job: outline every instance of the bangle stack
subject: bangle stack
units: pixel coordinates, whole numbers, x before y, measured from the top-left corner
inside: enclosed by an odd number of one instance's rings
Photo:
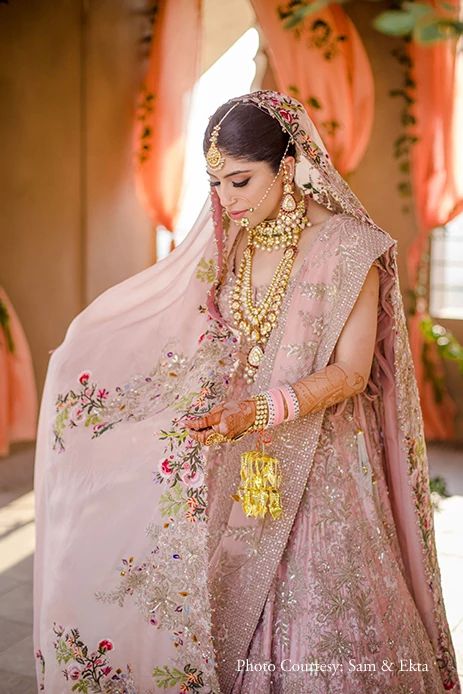
[[[256,395],[252,397],[256,404],[256,416],[254,422],[243,432],[232,439],[234,441],[240,440],[244,435],[255,432],[259,432],[276,426],[284,422],[291,421],[297,418],[300,412],[299,404],[297,396],[292,386],[285,383],[282,387],[274,388]],[[288,415],[285,418],[285,403]]]
[[[299,402],[296,393],[290,384],[284,384],[283,386],[270,389],[259,395],[254,397],[254,399],[261,398],[265,399],[267,407],[267,419],[264,428],[271,428],[283,422],[291,421],[299,417],[300,411]],[[287,415],[285,418],[285,405],[286,403]]]

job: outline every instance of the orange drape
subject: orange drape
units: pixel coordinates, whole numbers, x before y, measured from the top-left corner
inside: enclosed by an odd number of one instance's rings
[[[414,112],[417,121],[414,130],[419,139],[412,149],[412,177],[419,232],[408,250],[408,267],[411,286],[417,287],[420,262],[427,248],[430,233],[434,227],[445,224],[463,210],[463,137],[458,142],[458,126],[461,134],[463,124],[456,121],[457,90],[462,90],[463,53],[458,53],[456,39],[447,39],[436,44],[424,45],[413,42],[410,47],[410,54],[413,62],[412,75],[416,84]],[[427,310],[426,301],[420,300],[417,306],[417,314],[410,319],[410,339],[420,392],[427,438],[437,440],[451,439],[454,434],[454,405],[447,394],[440,404],[435,402],[431,384],[425,377],[422,358],[423,337],[420,330],[420,323]],[[428,357],[432,359],[437,376],[442,374],[442,366],[434,348],[430,346]],[[461,0],[451,0],[456,18],[461,10]]]
[[[336,167],[344,175],[355,170],[364,153],[370,138],[374,112],[374,83],[370,64],[362,42],[353,24],[342,8],[336,4],[308,16],[294,29],[285,29],[278,12],[282,5],[281,0],[251,0],[257,17],[268,44],[269,55],[278,87],[281,91],[291,94],[304,103],[322,138]]]
[[[0,325],[0,456],[8,456],[10,444],[15,442],[35,440],[38,408],[36,384],[30,350],[25,335],[18,317],[4,289],[0,287],[0,300],[8,311],[10,332],[14,347],[14,352],[9,351],[8,342],[2,327]]]
[[[201,34],[201,0],[160,0],[155,19],[148,69],[140,97],[135,135],[136,139],[136,169],[138,190],[154,224],[173,230],[180,199],[185,148],[185,137],[192,89],[199,75],[200,42]]]

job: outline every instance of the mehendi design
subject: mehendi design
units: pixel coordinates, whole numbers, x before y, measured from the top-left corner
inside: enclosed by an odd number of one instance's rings
[[[338,403],[362,391],[366,385],[364,377],[356,372],[349,372],[337,363],[328,366],[304,379],[292,384],[298,398],[300,406],[300,415],[303,416],[310,413],[314,413]]]

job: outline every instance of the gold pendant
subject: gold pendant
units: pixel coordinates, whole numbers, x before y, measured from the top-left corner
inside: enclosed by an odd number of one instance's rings
[[[293,212],[296,208],[296,202],[294,198],[291,193],[287,193],[286,195],[285,193],[282,203],[282,209],[286,212]]]
[[[247,360],[250,365],[254,367],[258,367],[264,355],[262,348],[258,345],[254,345],[248,353]]]

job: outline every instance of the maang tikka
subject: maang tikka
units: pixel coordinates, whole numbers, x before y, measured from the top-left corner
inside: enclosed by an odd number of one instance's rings
[[[225,162],[225,158],[219,149],[217,145],[217,141],[220,130],[220,123],[213,128],[212,133],[210,139],[210,144],[209,148],[207,152],[206,158],[208,166],[213,170],[219,170],[223,167]]]
[[[213,127],[209,140],[210,144],[206,156],[207,163],[210,169],[214,171],[220,170],[225,165],[225,158],[217,144],[218,137],[220,132],[221,124],[231,111],[239,105],[237,101],[225,114],[221,119],[217,125]]]

